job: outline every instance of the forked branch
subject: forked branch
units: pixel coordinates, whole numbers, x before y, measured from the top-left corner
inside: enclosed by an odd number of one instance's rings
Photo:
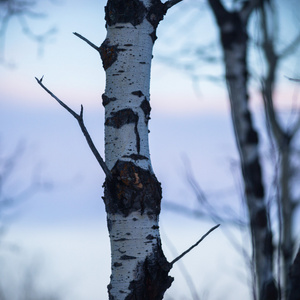
[[[83,107],[81,104],[81,110],[79,115],[75,112],[56,96],[42,83],[43,77],[39,79],[35,77],[35,78],[40,86],[53,98],[64,108],[77,120],[80,127],[83,133],[90,148],[102,169],[106,175],[109,180],[111,180],[112,176],[110,171],[104,161],[94,144],[90,135],[86,127],[85,126],[83,118]]]
[[[176,258],[170,263],[172,266],[179,260],[184,256],[189,253],[192,249],[199,245],[209,234],[220,226],[220,224],[217,225],[213,227],[205,234],[193,245]]]

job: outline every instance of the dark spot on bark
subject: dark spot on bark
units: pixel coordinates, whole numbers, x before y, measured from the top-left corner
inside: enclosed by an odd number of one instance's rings
[[[111,126],[116,128],[120,128],[126,124],[130,124],[131,123],[136,124],[138,121],[138,115],[135,113],[134,113],[132,109],[123,109],[116,112],[112,112],[111,114],[112,116],[107,118],[105,122],[106,127],[107,126]]]
[[[149,234],[146,238],[146,239],[151,240],[155,239],[155,237],[153,235]]]
[[[258,135],[254,128],[253,127],[251,115],[249,111],[247,111],[244,115],[245,120],[248,124],[248,128],[249,128],[246,134],[246,139],[245,144],[252,144],[257,145],[259,141]]]
[[[132,220],[135,221],[139,220],[138,219],[134,217]]]
[[[145,211],[150,218],[155,218],[160,214],[161,196],[161,186],[154,175],[149,171],[136,166],[131,162],[117,161],[111,172],[114,179],[105,181],[104,200],[107,213],[120,214],[127,216],[133,212],[139,212],[143,215]]]
[[[118,267],[122,266],[122,263],[115,262],[113,265],[114,267]]]
[[[128,236],[132,234],[128,232],[128,233],[125,234],[128,235]]]
[[[115,242],[119,242],[129,240],[125,238],[122,238],[114,240]]]
[[[258,299],[276,300],[278,299],[278,293],[276,285],[274,281],[275,280],[269,280],[263,284],[262,290],[260,292],[260,298]],[[294,300],[298,299],[300,298],[296,298]],[[290,297],[289,299],[291,299]]]
[[[159,226],[155,225],[154,225],[150,228],[155,229],[159,229]]]
[[[246,136],[246,143],[248,144],[252,144],[257,145],[259,140],[258,139],[258,135],[256,131],[252,128],[250,128],[247,133]]]
[[[154,31],[149,34],[150,37],[153,43],[154,44],[157,38],[156,31],[155,29]]]
[[[264,196],[264,188],[262,183],[262,179],[261,168],[258,158],[249,163],[244,166],[244,173],[246,190],[246,194],[255,196],[257,198],[263,198]]]
[[[105,15],[106,25],[110,26],[114,25],[118,23],[130,23],[135,26],[141,23],[144,19],[146,13],[146,9],[144,5],[141,1],[137,0],[108,0],[107,4],[105,7]]]
[[[109,97],[104,94],[102,94],[102,101],[103,99],[102,103],[104,107],[112,101],[116,101],[118,99],[114,97]]]
[[[240,15],[238,12],[230,12],[232,13],[226,12],[228,13],[224,14],[223,18],[217,18],[217,20],[220,26],[221,32],[221,39],[223,47],[228,50],[232,50],[234,45],[235,44],[246,45],[248,39],[248,35],[246,29],[247,27],[244,25]]]
[[[103,65],[104,70],[106,70],[117,60],[118,54],[120,51],[120,49],[118,49],[118,45],[111,45],[109,39],[105,39],[101,46],[99,50]]]
[[[138,62],[141,64],[146,64],[146,62]]]
[[[124,46],[128,47],[133,46],[133,44],[124,44]]]
[[[167,10],[165,5],[159,0],[152,0],[152,4],[147,13],[146,18],[151,24],[152,25],[154,29],[156,29],[160,21],[163,20],[164,15],[165,15]]]
[[[164,294],[166,290],[170,287],[174,279],[168,275],[171,268],[171,266],[167,261],[162,251],[161,246],[159,241],[156,242],[158,243],[153,246],[153,250],[151,254],[147,256],[144,262],[138,264],[136,272],[138,274],[140,274],[140,278],[131,282],[129,288],[131,292],[124,300],[149,299],[163,299]]]
[[[268,231],[265,238],[264,243],[263,252],[266,257],[270,257],[271,258],[273,257],[274,249],[272,237],[272,232],[270,231]]]
[[[130,94],[132,94],[136,96],[141,97],[145,94],[141,93],[143,92],[139,90],[140,91],[135,91]]]
[[[267,226],[267,214],[265,208],[261,208],[256,214],[254,222],[255,222],[254,226],[261,228],[266,228]]]
[[[119,258],[122,260],[129,260],[136,259],[136,257],[135,256],[123,255]]]
[[[136,161],[139,160],[148,160],[148,158],[142,155],[136,154],[132,154],[130,155],[125,155],[122,157],[126,158],[130,158]]]
[[[120,128],[126,124],[130,124],[131,123],[135,124],[134,130],[136,137],[136,147],[138,154],[140,151],[140,138],[138,130],[138,122],[139,118],[137,113],[134,113],[132,109],[122,109],[124,110],[120,110],[117,112],[112,112],[111,114],[112,116],[107,118],[105,122],[106,127],[107,126],[111,126],[116,128]]]
[[[144,113],[145,119],[145,123],[147,124],[150,118],[151,107],[149,102],[146,98],[145,96],[145,98],[142,102],[140,106]]]

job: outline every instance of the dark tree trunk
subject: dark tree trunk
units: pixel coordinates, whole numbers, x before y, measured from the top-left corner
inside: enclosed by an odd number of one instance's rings
[[[231,112],[236,141],[240,157],[245,189],[245,196],[249,214],[253,248],[256,277],[257,284],[260,300],[268,300],[277,299],[277,290],[274,279],[273,272],[273,248],[272,237],[265,200],[264,189],[258,145],[258,135],[253,125],[248,102],[248,77],[247,54],[248,43],[247,26],[249,17],[258,1],[249,1],[242,7],[240,11],[228,12],[219,0],[209,0],[220,30],[220,36],[224,57],[226,73],[226,77],[231,107]]]

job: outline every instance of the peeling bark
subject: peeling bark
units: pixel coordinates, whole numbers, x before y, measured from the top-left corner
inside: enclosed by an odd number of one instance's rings
[[[231,112],[236,141],[241,161],[241,167],[244,180],[245,193],[250,221],[251,232],[259,297],[260,300],[274,300],[278,297],[273,274],[273,254],[272,233],[270,228],[264,196],[264,190],[258,146],[259,141],[257,133],[253,125],[248,103],[248,96],[247,85],[248,81],[247,62],[246,63],[248,45],[247,22],[252,9],[247,1],[240,11],[228,12],[219,0],[208,0],[215,15],[220,31],[220,38],[223,49],[226,72],[226,77],[231,107]]]

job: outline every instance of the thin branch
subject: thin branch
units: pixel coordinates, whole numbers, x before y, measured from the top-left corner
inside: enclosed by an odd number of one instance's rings
[[[110,181],[112,179],[112,175],[100,154],[96,148],[88,131],[86,127],[85,126],[83,118],[83,107],[81,104],[81,110],[79,115],[75,112],[56,96],[47,88],[45,86],[42,82],[43,78],[39,79],[35,77],[35,78],[40,86],[64,108],[77,120],[82,131],[90,148],[102,169]]]
[[[288,80],[298,82],[300,82],[300,79],[296,79],[285,76]]]
[[[173,6],[177,4],[183,0],[170,0],[164,3],[164,4],[167,10],[171,8]]]
[[[90,41],[89,40],[78,33],[77,32],[73,32],[74,36],[75,35],[84,41],[88,44],[93,48],[99,52],[100,49],[101,48],[97,46]]]
[[[176,258],[170,263],[172,267],[178,260],[179,260],[188,253],[194,248],[199,245],[199,243],[203,241],[209,234],[220,226],[220,224],[217,225],[213,227],[205,234],[193,245]]]

